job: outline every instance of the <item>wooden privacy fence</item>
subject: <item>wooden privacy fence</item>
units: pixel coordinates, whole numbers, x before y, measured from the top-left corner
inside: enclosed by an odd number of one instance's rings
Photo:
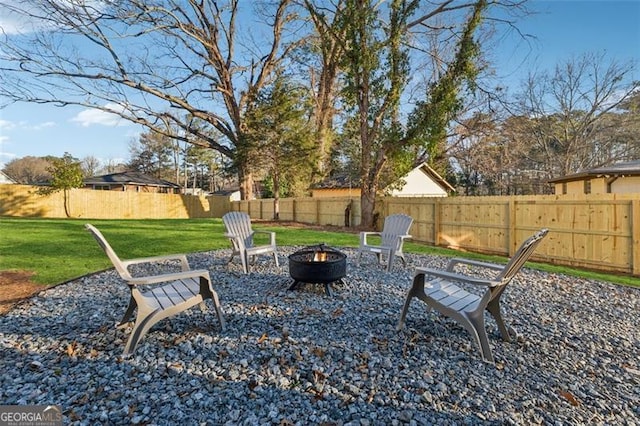
[[[410,232],[414,240],[434,245],[462,250],[511,256],[523,240],[539,229],[548,228],[550,233],[537,249],[533,257],[537,261],[609,272],[618,272],[640,276],[640,194],[590,194],[584,195],[421,198],[387,197],[378,202],[378,224],[388,214],[403,213],[413,216],[414,222]],[[297,198],[280,200],[280,219],[314,224],[344,226],[348,207],[351,213],[351,226],[360,225],[360,199],[334,198]],[[232,201],[231,209],[248,212],[253,219],[273,219],[273,200]]]
[[[538,229],[545,227],[551,231],[534,253],[534,259],[544,262],[610,272],[617,272],[640,276],[640,193],[540,196],[417,198],[391,197],[380,199],[378,205],[379,225],[388,214],[405,213],[415,218],[411,233],[415,241],[462,250],[511,256],[521,242]],[[247,211],[254,220],[272,220],[274,216],[274,199],[229,202],[228,197],[105,191],[74,189],[70,195],[71,216],[79,218],[126,219],[197,218],[219,218],[229,210]],[[312,224],[356,227],[360,225],[360,200],[345,198],[284,198],[279,203],[280,220]],[[43,197],[36,194],[34,186],[0,184],[0,216],[65,218],[62,192]]]
[[[177,218],[201,218],[220,217],[229,210],[229,198],[224,196],[200,196],[176,194],[148,193],[139,193],[131,191],[102,191],[87,189],[72,189],[69,195],[70,215],[75,218],[102,219],[154,219]],[[66,217],[64,206],[64,196],[61,191],[47,196],[37,195],[35,186],[5,184],[0,186],[0,215],[8,216],[61,218]]]

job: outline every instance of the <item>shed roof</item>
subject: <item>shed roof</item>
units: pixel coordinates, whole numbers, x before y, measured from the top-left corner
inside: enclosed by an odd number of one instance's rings
[[[91,177],[84,179],[85,185],[105,185],[109,184],[132,185],[153,186],[157,187],[180,188],[178,184],[138,172],[122,172],[120,173],[116,173]]]
[[[359,178],[353,178],[347,173],[342,173],[328,178],[316,184],[311,186],[311,189],[339,189],[360,188],[360,182]],[[451,185],[426,163],[422,163],[412,170],[419,169],[439,185],[446,191],[455,191],[455,188]]]
[[[640,160],[635,160],[633,161],[623,162],[607,166],[589,169],[572,174],[557,178],[550,179],[548,183],[559,183],[580,180],[584,180],[585,178],[596,177],[610,177],[633,176],[640,176]]]

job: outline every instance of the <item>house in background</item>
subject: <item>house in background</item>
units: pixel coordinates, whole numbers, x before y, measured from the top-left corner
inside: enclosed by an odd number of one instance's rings
[[[455,190],[451,185],[429,166],[425,162],[412,170],[401,179],[403,183],[400,188],[392,189],[388,191],[388,196],[399,197],[445,197]],[[354,183],[348,176],[337,176],[325,180],[311,187],[312,197],[320,198],[323,197],[348,197],[359,198],[361,194],[358,181]]]
[[[229,201],[239,201],[241,200],[241,196],[240,189],[238,188],[230,188],[226,189],[221,189],[217,191],[209,193],[212,195],[217,196],[224,196],[229,198]]]
[[[0,184],[16,184],[17,182],[15,181],[7,175],[4,172],[0,171]]]
[[[640,193],[640,160],[636,160],[598,168],[590,169],[573,174],[549,180],[549,183],[553,184],[555,188],[555,194],[587,194],[610,193]]]
[[[84,179],[84,187],[90,189],[99,190],[122,191],[128,191],[152,193],[167,193],[178,194],[182,191],[180,185],[166,180],[160,179],[138,172],[123,172],[91,177]]]

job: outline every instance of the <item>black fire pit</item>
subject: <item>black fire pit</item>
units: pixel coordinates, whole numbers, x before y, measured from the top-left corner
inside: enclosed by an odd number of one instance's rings
[[[288,256],[289,262],[289,272],[294,281],[289,290],[295,289],[299,283],[319,283],[324,284],[326,294],[331,296],[331,284],[335,282],[343,283],[342,278],[346,277],[346,255],[338,250],[329,247],[322,244],[306,247]]]

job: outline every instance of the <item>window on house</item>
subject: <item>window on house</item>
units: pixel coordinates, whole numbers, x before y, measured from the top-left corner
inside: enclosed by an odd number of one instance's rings
[[[591,182],[589,179],[585,179],[584,182],[584,194],[590,194],[591,192]]]
[[[565,195],[567,194],[567,182],[563,182],[562,185],[562,194]]]

